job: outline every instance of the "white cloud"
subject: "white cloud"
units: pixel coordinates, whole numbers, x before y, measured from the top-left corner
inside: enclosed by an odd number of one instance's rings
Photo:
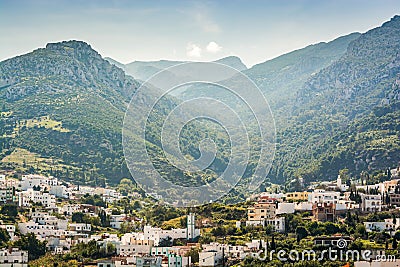
[[[207,51],[211,53],[216,53],[220,51],[221,51],[222,47],[215,42],[212,41],[211,43],[210,41],[206,48]]]
[[[188,43],[187,47],[186,48],[186,53],[188,57],[191,57],[200,58],[201,56],[202,49],[197,45],[192,43]]]

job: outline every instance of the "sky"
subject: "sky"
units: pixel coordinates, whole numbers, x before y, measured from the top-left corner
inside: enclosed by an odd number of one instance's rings
[[[205,61],[214,60],[231,55],[239,56],[248,67],[302,47],[324,41],[328,41],[353,32],[365,32],[381,24],[400,12],[400,1],[396,0],[270,0],[259,1],[253,0],[205,1],[171,1],[99,0],[38,0],[34,1],[20,0],[0,0],[0,61],[43,47],[48,43],[66,40],[81,40],[87,42],[104,57],[110,57],[122,63],[165,59],[172,60],[184,60]]]

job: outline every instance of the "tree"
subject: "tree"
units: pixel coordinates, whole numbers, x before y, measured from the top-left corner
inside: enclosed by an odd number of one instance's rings
[[[15,218],[18,214],[17,206],[14,204],[6,204],[2,206],[1,210],[1,214],[5,215],[11,218]]]
[[[77,259],[81,257],[95,259],[105,256],[105,255],[104,251],[103,253],[100,252],[100,248],[95,240],[90,240],[87,244],[83,243],[78,243],[78,244],[71,248],[71,252],[74,254]]]
[[[133,232],[135,228],[135,226],[133,222],[126,221],[121,224],[120,232],[122,233],[126,233]]]
[[[266,235],[271,235],[273,233],[274,229],[274,227],[273,226],[268,224],[268,225],[265,226],[265,231]]]
[[[73,213],[71,218],[72,222],[81,223],[85,222],[84,221],[84,214],[81,212],[76,212],[74,213]]]
[[[106,227],[108,227],[110,224],[109,216],[107,216],[106,212],[103,210],[101,210],[98,214],[99,217],[101,222],[101,226]]]
[[[398,231],[394,234],[394,238],[398,240],[400,240],[400,231]]]
[[[308,236],[309,234],[306,228],[302,226],[298,226],[296,229],[296,233],[298,242],[302,239]]]
[[[272,238],[270,246],[271,249],[274,250],[276,249],[275,237],[276,236],[272,235]]]
[[[394,239],[393,237],[392,246],[393,249],[397,249],[398,245],[398,243],[395,237]]]
[[[188,251],[185,255],[185,257],[189,257],[190,255],[191,259],[191,262],[194,263],[195,263],[199,262],[199,249],[197,248],[191,248],[190,251]]]
[[[10,239],[10,237],[8,233],[5,229],[1,228],[0,231],[0,247],[4,247],[6,244]]]
[[[226,234],[226,229],[222,226],[217,226],[216,228],[212,229],[211,233],[215,236],[220,237],[225,236]]]
[[[141,209],[142,207],[141,203],[137,200],[135,200],[135,202],[133,204],[133,209],[137,211]]]
[[[355,236],[362,237],[360,238],[366,237],[367,234],[365,225],[363,224],[357,224],[356,227],[355,232]]]
[[[120,215],[121,213],[119,209],[112,209],[112,215]]]
[[[385,204],[389,204],[387,205],[391,204],[390,201],[391,203],[390,198],[390,194],[389,196],[388,192],[386,192],[385,199]]]
[[[340,229],[339,228],[337,225],[331,222],[327,222],[326,224],[325,222],[325,233],[328,235],[332,235],[338,233]]]
[[[26,235],[22,235],[20,239],[14,242],[13,246],[20,248],[22,250],[27,250],[28,252],[28,258],[29,260],[33,260],[37,259],[42,256],[45,255],[46,251],[46,241],[42,242],[37,239],[34,233],[29,233]]]
[[[159,247],[171,247],[173,245],[172,238],[169,236],[168,236],[165,238],[160,239],[159,243]]]
[[[354,220],[352,215],[350,211],[347,211],[345,221],[347,225],[355,227],[354,226]]]

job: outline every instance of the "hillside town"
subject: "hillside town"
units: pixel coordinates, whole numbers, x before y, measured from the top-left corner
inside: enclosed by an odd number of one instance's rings
[[[340,175],[333,181],[309,185],[306,191],[292,192],[263,192],[251,196],[246,203],[248,203],[244,217],[232,218],[238,232],[246,228],[269,233],[262,239],[251,239],[240,244],[225,242],[225,238],[199,242],[203,235],[216,226],[215,222],[203,215],[199,217],[194,212],[190,212],[181,218],[183,228],[164,228],[148,224],[145,220],[126,213],[112,205],[125,198],[117,189],[74,185],[57,179],[36,174],[22,175],[20,179],[0,175],[0,196],[2,219],[0,229],[6,232],[8,244],[16,244],[26,236],[30,236],[45,245],[45,254],[60,255],[70,253],[83,244],[95,247],[104,254],[96,259],[89,262],[82,261],[79,266],[96,266],[101,267],[124,266],[155,266],[224,266],[257,256],[261,248],[272,245],[267,239],[277,234],[289,235],[289,215],[300,214],[303,220],[320,223],[340,223],[355,214],[360,217],[387,211],[395,214],[400,207],[400,185],[399,168],[390,171],[385,181],[367,185],[361,181],[354,183],[344,183]],[[28,262],[38,258],[38,254],[32,257],[29,251],[17,246],[4,246],[0,253],[0,266],[28,266]],[[389,218],[363,221],[366,233],[386,233],[393,239],[400,228],[400,219],[395,215]],[[314,245],[326,246],[335,245],[341,240],[346,240],[348,245],[355,241],[355,237],[337,233],[329,236],[323,235],[313,237]],[[132,192],[127,198],[143,201],[140,194]],[[386,249],[375,249],[373,255],[382,255]],[[361,267],[365,262],[359,261],[354,264]],[[297,240],[302,238],[297,227]],[[224,232],[223,236],[230,235]]]

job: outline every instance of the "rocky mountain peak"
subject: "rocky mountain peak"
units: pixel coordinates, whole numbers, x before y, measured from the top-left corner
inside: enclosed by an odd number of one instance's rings
[[[383,27],[399,27],[400,23],[400,17],[399,15],[395,15],[390,21],[386,22],[381,26]]]
[[[70,56],[79,59],[83,59],[92,58],[101,59],[101,55],[96,51],[88,44],[86,42],[74,40],[69,40],[71,41],[66,41],[54,43],[48,43],[46,46],[46,50],[52,51],[62,55]]]

